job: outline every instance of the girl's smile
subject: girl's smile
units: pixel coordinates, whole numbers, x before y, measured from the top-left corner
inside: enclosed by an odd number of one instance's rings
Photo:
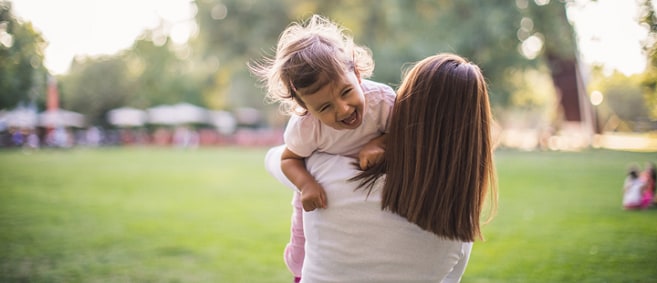
[[[358,113],[355,110],[350,116],[345,119],[342,120],[342,122],[349,126],[353,125],[360,121]]]

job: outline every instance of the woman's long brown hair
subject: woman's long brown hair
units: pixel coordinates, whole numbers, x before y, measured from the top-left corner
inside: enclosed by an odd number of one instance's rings
[[[487,193],[491,196],[491,213],[496,209],[497,194],[491,138],[491,124],[492,120],[486,83],[481,71],[477,66],[454,54],[438,54],[418,62],[406,75],[399,89],[390,122],[384,162],[354,178],[362,182],[361,189],[386,173],[385,182],[382,191],[382,208],[398,214],[425,229],[445,238],[464,241],[473,241],[477,238],[482,238],[480,228],[481,217]]]

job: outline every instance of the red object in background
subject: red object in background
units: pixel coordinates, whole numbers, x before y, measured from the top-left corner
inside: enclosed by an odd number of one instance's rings
[[[47,111],[55,111],[59,109],[59,102],[57,84],[55,77],[51,76],[48,77],[47,96]]]

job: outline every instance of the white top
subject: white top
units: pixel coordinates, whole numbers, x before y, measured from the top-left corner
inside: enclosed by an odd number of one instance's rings
[[[623,206],[635,206],[641,204],[642,193],[642,189],[644,182],[639,178],[632,178],[629,176],[625,179],[624,183]]]
[[[306,243],[305,250],[305,259],[302,272],[302,282],[445,282],[459,282],[467,264],[473,243],[446,240],[424,230],[395,214],[380,209],[380,190],[383,180],[379,180],[369,198],[363,190],[354,191],[358,183],[346,181],[358,172],[351,163],[354,159],[342,156],[316,153],[306,160],[309,171],[326,190],[328,204],[328,208],[303,213]],[[291,188],[295,187],[285,178],[280,169],[280,156],[284,147],[280,146],[270,150],[265,159],[266,168],[276,178]]]
[[[292,115],[284,133],[284,140],[289,150],[302,157],[310,156],[315,151],[337,154],[355,156],[364,145],[372,139],[386,132],[388,117],[394,104],[395,94],[394,90],[387,85],[367,80],[363,80],[361,84],[365,99],[363,122],[358,128],[350,130],[336,130],[324,124],[318,119],[310,114],[302,116]]]

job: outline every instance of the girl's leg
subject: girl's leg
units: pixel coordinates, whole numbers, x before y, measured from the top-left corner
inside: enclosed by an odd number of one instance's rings
[[[291,234],[290,241],[285,248],[284,257],[285,262],[289,270],[293,273],[295,277],[300,278],[305,254],[305,239],[303,227],[303,220],[302,216],[303,211],[302,204],[300,200],[300,195],[298,192],[294,192],[292,203],[293,207],[293,212],[291,222]]]

